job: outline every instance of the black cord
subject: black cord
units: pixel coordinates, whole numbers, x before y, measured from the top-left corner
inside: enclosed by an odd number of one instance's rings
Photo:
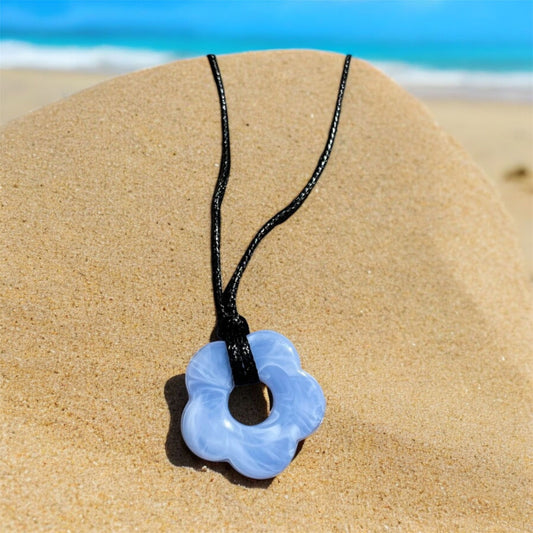
[[[216,330],[218,337],[226,342],[230,364],[236,386],[260,382],[257,370],[246,335],[250,332],[245,319],[237,312],[236,299],[239,283],[253,253],[263,238],[277,226],[285,221],[296,212],[309,195],[320,177],[329,159],[337,132],[343,98],[352,55],[346,55],[339,87],[335,110],[329,131],[327,142],[310,179],[300,193],[284,208],[267,221],[256,234],[246,249],[225,290],[222,285],[220,250],[221,238],[221,206],[229,177],[231,164],[229,126],[226,98],[221,75],[215,55],[209,54],[208,58],[217,88],[220,102],[222,134],[222,152],[219,173],[212,200],[211,243],[212,278],[217,320]]]

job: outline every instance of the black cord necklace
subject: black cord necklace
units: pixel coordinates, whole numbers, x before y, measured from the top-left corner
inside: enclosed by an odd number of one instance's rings
[[[224,87],[216,56],[207,55],[219,95],[222,131],[222,151],[219,173],[212,200],[211,213],[211,249],[212,279],[217,321],[216,333],[221,340],[210,343],[197,352],[187,367],[186,378],[189,399],[182,417],[182,434],[186,443],[195,454],[209,461],[229,461],[236,470],[249,477],[263,479],[278,475],[292,460],[298,443],[317,429],[323,418],[326,404],[321,388],[313,377],[301,369],[298,354],[290,341],[278,333],[266,330],[250,333],[247,321],[237,311],[236,298],[240,281],[253,253],[263,238],[297,211],[312,191],[328,162],[336,136],[351,57],[346,55],[334,113],[325,147],[311,177],[299,194],[284,208],[267,221],[258,231],[248,246],[225,289],[222,284],[220,251],[221,231],[221,206],[229,178],[231,165],[229,123]],[[234,386],[259,383],[269,386],[274,402],[269,417],[256,426],[247,426],[238,422],[232,417],[228,407],[229,396]]]

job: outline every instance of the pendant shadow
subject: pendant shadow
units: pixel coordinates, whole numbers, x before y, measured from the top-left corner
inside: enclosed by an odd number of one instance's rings
[[[185,444],[181,432],[181,419],[182,413],[188,400],[188,395],[185,383],[185,374],[179,374],[169,379],[164,386],[164,395],[168,406],[170,417],[170,422],[165,445],[167,458],[175,466],[192,468],[199,472],[205,472],[206,468],[221,474],[231,483],[251,488],[260,488],[265,489],[270,486],[274,478],[263,480],[255,480],[242,475],[236,471],[227,463],[217,463],[203,460],[194,455]],[[247,416],[257,416],[253,409],[243,410],[244,423]],[[295,454],[296,458],[302,447],[304,441],[300,441]]]

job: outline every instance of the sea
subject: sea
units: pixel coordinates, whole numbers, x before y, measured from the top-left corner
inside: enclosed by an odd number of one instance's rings
[[[0,69],[36,69],[115,73],[123,73],[209,53],[224,54],[256,50],[291,48],[317,49],[351,54],[371,62],[409,90],[424,96],[440,96],[533,101],[533,0],[192,0],[1,0],[0,5]]]

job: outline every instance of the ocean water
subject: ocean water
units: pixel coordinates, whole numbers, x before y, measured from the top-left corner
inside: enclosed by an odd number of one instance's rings
[[[255,50],[290,48],[307,48],[349,53],[372,62],[404,86],[422,94],[501,98],[533,101],[533,0],[318,0],[226,1],[116,0],[3,0],[0,4],[0,68],[23,68],[123,72],[150,67],[177,59],[213,53],[221,54]]]

